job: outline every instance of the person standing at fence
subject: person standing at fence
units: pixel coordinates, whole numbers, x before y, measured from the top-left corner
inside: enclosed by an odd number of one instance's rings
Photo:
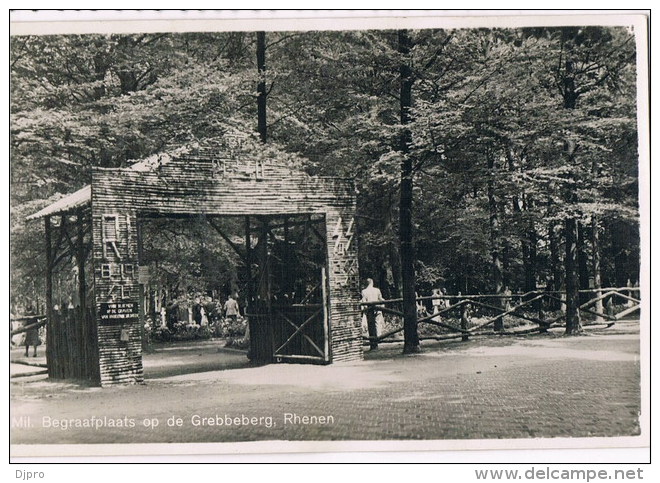
[[[382,318],[382,314],[376,305],[369,305],[364,308],[363,318],[366,322],[367,330],[370,339],[370,345],[371,349],[375,349],[379,346],[375,339],[378,337],[379,332],[382,332],[382,326],[379,331],[378,322],[378,317]],[[373,279],[369,278],[367,280],[367,287],[361,291],[362,298],[361,302],[365,303],[372,302],[379,302],[384,300],[380,289],[374,287]]]
[[[434,297],[432,300],[433,315],[435,315],[445,308],[445,299],[441,298],[436,298],[443,295],[441,289],[437,288],[432,290],[432,296]],[[440,317],[438,316],[432,320],[439,321]]]
[[[25,337],[25,357],[29,357],[29,347],[33,345],[33,357],[37,357],[37,348],[41,343],[39,336],[39,331],[38,327],[33,326],[39,321],[36,317],[29,317],[23,322],[23,327],[28,327],[32,326],[30,329],[26,330]],[[33,308],[31,306],[26,311],[28,316],[32,316],[36,315]]]
[[[506,311],[510,311],[511,309],[511,305],[512,293],[510,289],[507,284],[504,289],[503,294],[503,302],[504,310]]]

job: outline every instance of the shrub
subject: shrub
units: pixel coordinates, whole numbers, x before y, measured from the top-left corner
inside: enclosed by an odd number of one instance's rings
[[[247,319],[239,316],[235,322],[228,318],[219,318],[213,325],[211,329],[214,337],[219,337],[223,338],[230,337],[242,337],[245,335],[247,324]]]
[[[158,325],[156,326],[145,324],[145,331],[148,335],[149,340],[153,341],[162,342],[200,340],[210,339],[212,336],[212,330],[207,326],[200,326],[196,324],[189,324],[181,322],[174,324],[172,329]]]

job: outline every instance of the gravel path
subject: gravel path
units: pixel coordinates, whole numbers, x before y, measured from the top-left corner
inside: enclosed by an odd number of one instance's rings
[[[563,337],[556,334],[450,342],[425,343],[421,355],[401,356],[399,346],[382,346],[378,351],[367,353],[365,362],[348,365],[321,366],[286,364],[250,367],[241,351],[223,349],[221,342],[162,347],[145,356],[146,385],[100,388],[48,381],[42,376],[12,379],[10,405],[12,421],[11,444],[219,442],[277,440],[400,440],[576,437],[639,435],[640,390],[639,337],[635,324],[619,324],[615,330],[595,331],[580,337]]]

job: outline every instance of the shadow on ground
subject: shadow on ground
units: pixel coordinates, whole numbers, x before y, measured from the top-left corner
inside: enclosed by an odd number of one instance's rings
[[[417,357],[431,354],[436,355],[458,353],[476,348],[493,347],[503,348],[520,344],[526,344],[537,345],[544,341],[561,340],[570,345],[579,345],[586,346],[590,337],[606,335],[612,336],[614,350],[617,346],[615,341],[617,337],[633,336],[638,338],[639,332],[639,321],[632,319],[620,321],[608,328],[604,324],[589,326],[578,336],[573,335],[569,336],[565,335],[563,327],[554,328],[545,333],[511,334],[499,335],[495,333],[485,336],[471,336],[468,341],[463,341],[459,338],[454,339],[436,340],[428,339],[420,342],[420,353],[408,354],[403,354],[403,340],[398,340],[394,342],[381,343],[377,349],[373,350],[364,345],[364,361],[391,361]]]
[[[145,380],[158,379],[202,372],[227,370],[251,367],[256,366],[247,359],[246,351],[225,347],[226,341],[221,339],[216,340],[187,342],[152,344],[148,350],[143,353],[143,363]]]

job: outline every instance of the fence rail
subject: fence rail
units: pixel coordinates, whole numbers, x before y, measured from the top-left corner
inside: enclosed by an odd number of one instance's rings
[[[84,313],[78,308],[72,309],[53,310],[50,320],[46,315],[30,315],[11,317],[10,322],[20,322],[24,325],[15,329],[10,329],[10,337],[34,329],[46,326],[46,356],[49,377],[56,379],[70,378],[79,379],[98,380],[98,358],[97,337],[94,312],[93,308],[88,308]]]
[[[26,332],[33,329],[37,329],[47,324],[47,319],[45,315],[41,315],[37,316],[30,316],[10,318],[11,322],[17,322],[36,321],[34,322],[20,327],[16,329],[10,331],[10,337]]]
[[[416,298],[418,316],[417,321],[420,326],[420,340],[443,340],[460,338],[467,341],[472,336],[526,334],[536,332],[547,332],[550,328],[565,327],[565,301],[562,297],[566,292],[537,290],[524,293],[451,295],[440,295],[422,296]],[[579,306],[579,312],[584,316],[583,327],[596,326],[611,327],[618,321],[640,310],[640,298],[631,296],[640,292],[640,287],[611,287],[597,289],[579,290],[582,296],[593,295]],[[401,342],[401,338],[392,338],[404,330],[402,322],[403,317],[402,298],[382,301],[361,303],[363,315],[367,322],[368,336],[363,336],[363,340],[375,349],[379,343]],[[385,315],[390,316],[388,323],[378,323],[378,319],[385,320]],[[424,330],[429,326],[437,330]]]

